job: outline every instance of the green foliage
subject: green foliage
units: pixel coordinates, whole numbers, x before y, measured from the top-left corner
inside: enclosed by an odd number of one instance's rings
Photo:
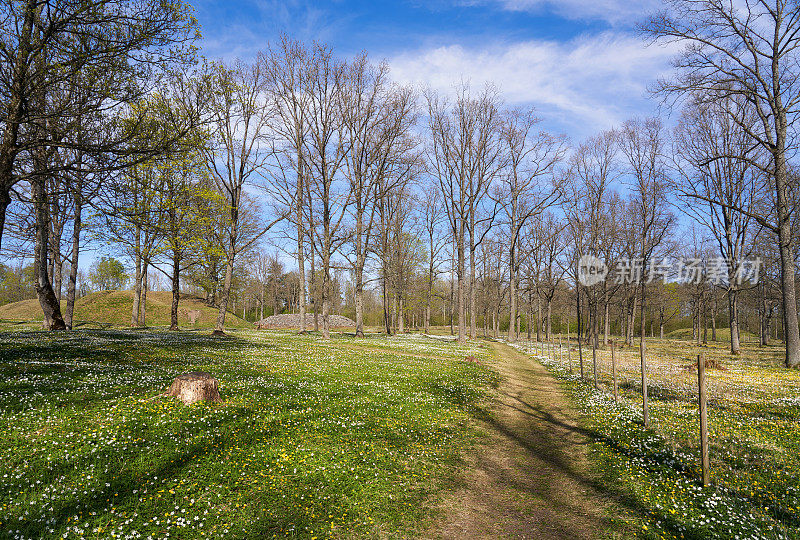
[[[34,268],[32,264],[27,265],[27,266],[15,269],[5,265],[0,265],[0,305],[16,302],[31,298],[35,296],[34,280]]]
[[[125,269],[121,262],[114,258],[104,256],[92,264],[89,274],[89,278],[94,288],[101,291],[118,290],[124,289],[130,277],[125,273]]]

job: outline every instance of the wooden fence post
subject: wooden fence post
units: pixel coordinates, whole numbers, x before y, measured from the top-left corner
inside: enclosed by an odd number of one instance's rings
[[[568,355],[568,356],[569,371],[571,375],[573,373],[573,369],[571,359],[571,349],[570,344],[569,327],[568,325],[567,330],[566,343]]]
[[[612,340],[610,344],[611,350],[612,376],[613,382],[613,394],[615,403],[618,403],[618,393],[617,370],[616,362],[615,349],[614,343]]]
[[[705,362],[702,353],[697,356],[698,376],[698,387],[699,391],[698,395],[700,418],[700,433],[701,455],[702,482],[704,486],[708,486],[710,482],[710,465],[708,436],[707,413],[707,396],[705,380]]]

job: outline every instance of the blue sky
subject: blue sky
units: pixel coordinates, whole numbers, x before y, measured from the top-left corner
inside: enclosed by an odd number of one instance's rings
[[[647,85],[669,70],[670,51],[658,46],[646,46],[634,25],[660,6],[658,0],[445,0],[380,2],[333,0],[313,2],[302,0],[227,0],[197,0],[193,3],[203,31],[203,54],[214,59],[251,58],[283,32],[305,41],[319,40],[333,46],[338,55],[347,57],[365,49],[374,60],[388,60],[396,81],[448,92],[463,79],[478,87],[488,80],[499,88],[509,105],[534,104],[548,129],[568,135],[574,142],[633,117],[656,114],[658,103],[647,96]]]

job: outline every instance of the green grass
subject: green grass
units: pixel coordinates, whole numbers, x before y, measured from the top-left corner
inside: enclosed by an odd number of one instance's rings
[[[624,349],[618,353],[621,400],[616,405],[610,395],[609,351],[601,351],[599,390],[592,388],[591,350],[585,356],[586,380],[579,379],[576,350],[572,352],[573,373],[569,372],[566,353],[541,359],[563,382],[584,415],[584,426],[593,438],[592,459],[627,508],[628,523],[645,538],[800,538],[800,372],[781,368],[782,350],[778,347],[747,347],[741,357],[730,357],[724,343],[701,348],[686,342],[650,340],[648,344],[649,385],[651,428],[643,429],[637,349]],[[697,408],[696,372],[686,368],[699,352],[718,358],[725,370],[708,370],[712,486],[704,489],[699,482],[699,416]]]
[[[479,364],[463,361],[465,354],[487,359],[485,348],[442,345],[439,340],[414,337],[378,338],[359,341],[341,337],[328,344],[315,337],[252,331],[217,339],[192,333],[123,331],[80,331],[72,333],[0,333],[0,538],[128,538],[397,537],[417,534],[430,523],[436,503],[458,475],[461,453],[479,438],[471,419],[482,410],[495,376]],[[193,370],[207,370],[220,380],[224,405],[197,404],[187,407],[172,399],[157,397],[176,375]]]

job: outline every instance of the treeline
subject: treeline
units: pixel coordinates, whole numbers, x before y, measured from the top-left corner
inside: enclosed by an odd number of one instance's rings
[[[193,287],[219,308],[215,331],[223,332],[226,314],[237,300],[242,310],[313,312],[324,336],[329,337],[328,316],[334,309],[352,313],[358,335],[364,335],[365,316],[391,332],[451,321],[460,341],[477,337],[480,329],[516,340],[523,329],[547,336],[568,326],[596,349],[615,331],[631,344],[638,335],[645,366],[645,337],[675,320],[691,320],[696,337],[723,319],[731,332],[731,353],[738,354],[740,319],[757,319],[763,341],[779,320],[787,347],[786,365],[800,365],[800,341],[795,290],[797,181],[789,161],[795,146],[793,123],[799,95],[794,59],[800,8],[781,2],[736,6],[701,0],[672,0],[643,27],[656,40],[672,40],[686,46],[676,60],[676,77],[660,82],[655,90],[675,102],[681,121],[669,131],[658,118],[632,120],[577,144],[543,130],[533,107],[509,107],[496,89],[458,86],[450,96],[393,83],[387,64],[370,62],[366,54],[343,60],[324,44],[304,44],[285,37],[247,62],[197,61],[197,25],[188,6],[178,2],[29,1],[8,3],[2,29],[4,129],[0,150],[0,213],[10,216],[3,228],[23,256],[33,255],[35,288],[49,329],[70,328],[80,252],[89,243],[107,245],[130,262],[135,301],[130,324],[143,322],[150,269],[164,273],[173,292],[172,327],[176,329],[180,290]],[[594,284],[581,283],[587,255],[600,259],[612,275]]]

